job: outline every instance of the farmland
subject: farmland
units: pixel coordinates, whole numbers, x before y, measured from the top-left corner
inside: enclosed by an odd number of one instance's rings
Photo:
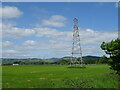
[[[79,68],[68,68],[68,65],[23,65],[19,66],[3,66],[2,68],[3,72],[2,79],[3,84],[2,87],[5,88],[118,88],[119,84],[118,80],[118,76],[113,73],[115,72],[111,70],[108,65],[87,65],[86,68],[81,69]]]

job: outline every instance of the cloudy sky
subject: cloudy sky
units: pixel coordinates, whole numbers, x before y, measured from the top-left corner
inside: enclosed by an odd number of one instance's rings
[[[14,3],[6,3],[4,2],[2,8],[1,6],[0,10],[2,10],[2,15],[0,16],[3,20],[3,22],[0,26],[2,34],[2,57],[13,58],[26,58],[30,57],[45,58],[58,57],[71,56],[72,43],[73,23],[73,18],[76,17],[79,19],[79,27],[81,42],[81,44],[83,56],[88,55],[101,56],[105,54],[100,48],[101,43],[104,41],[108,42],[118,37],[117,33],[118,23],[118,8],[116,4],[117,3],[110,3],[105,2],[107,3],[96,2],[98,3],[89,2],[69,3],[71,2],[63,3],[45,3],[41,2],[33,3],[28,2]]]

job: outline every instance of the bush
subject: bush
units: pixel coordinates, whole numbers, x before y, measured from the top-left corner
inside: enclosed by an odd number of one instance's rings
[[[110,55],[109,64],[111,67],[111,69],[115,70],[117,74],[119,74],[120,76],[120,39],[115,39],[117,40],[112,40],[112,41],[107,43],[103,42],[101,45],[102,50],[104,50],[106,54],[109,54]]]

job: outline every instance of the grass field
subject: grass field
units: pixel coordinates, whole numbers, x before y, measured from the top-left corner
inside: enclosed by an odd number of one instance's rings
[[[118,88],[118,76],[116,76],[115,74],[111,74],[115,72],[111,70],[110,71],[109,66],[105,65],[89,65],[82,69],[78,68],[68,68],[68,66],[66,65],[39,65],[33,66],[30,65],[26,66],[4,66],[2,67],[3,73],[3,78],[2,76],[3,82],[3,83],[2,87],[5,88]]]

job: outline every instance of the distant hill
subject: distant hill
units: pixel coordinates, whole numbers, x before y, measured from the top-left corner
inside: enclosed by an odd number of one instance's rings
[[[17,61],[20,61],[29,63],[33,63],[36,62],[34,63],[41,62],[49,62],[47,63],[58,62],[58,61],[63,59],[66,60],[70,60],[73,58],[69,56],[64,56],[66,57],[58,58],[51,58],[47,59],[43,60],[45,59],[33,58],[20,59],[16,59],[4,58],[2,59],[2,63],[5,64],[9,63],[13,63]],[[90,56],[83,56],[83,60],[86,61],[90,61],[90,62],[94,60],[95,61],[100,59],[101,57],[96,56],[92,56],[88,55]]]
[[[84,61],[85,60],[96,59],[102,58],[98,56],[93,56],[87,55],[89,56],[84,56],[82,57]],[[66,57],[58,58],[49,58],[49,60],[57,61],[63,59],[72,59],[72,57],[68,56],[64,56]]]
[[[62,58],[49,58],[48,60],[58,61],[58,60]]]
[[[92,56],[88,55],[90,56],[83,56],[83,60],[93,59],[97,59],[102,58],[97,56]]]
[[[89,56],[84,56],[81,58],[86,59],[97,59],[101,58],[97,56],[93,56],[87,55]],[[62,57],[65,59],[71,59],[73,57]]]

